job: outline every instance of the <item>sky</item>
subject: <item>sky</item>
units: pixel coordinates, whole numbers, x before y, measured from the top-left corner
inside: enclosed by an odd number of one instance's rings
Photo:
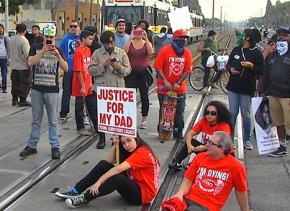
[[[220,18],[221,5],[223,7],[222,11],[223,17],[222,19],[224,20],[224,15],[227,21],[234,21],[245,20],[251,17],[260,17],[264,15],[266,7],[267,0],[215,0],[215,16],[216,18]],[[212,16],[212,8],[213,0],[199,0],[199,3],[202,9],[202,11],[206,18],[211,18]],[[275,5],[276,1],[277,0],[271,0],[273,5]],[[281,0],[281,2],[285,2],[290,0]]]

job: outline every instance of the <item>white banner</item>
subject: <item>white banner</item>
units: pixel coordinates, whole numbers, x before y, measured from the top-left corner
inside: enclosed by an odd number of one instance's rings
[[[178,8],[175,10],[169,13],[168,14],[170,24],[173,31],[173,32],[179,29],[185,29],[183,30],[191,29],[193,26],[189,10],[187,5],[186,7]]]
[[[106,87],[101,87],[97,86],[97,102],[98,126],[98,130],[103,132],[108,133],[119,135],[131,136],[136,137],[137,135],[136,95],[136,89],[128,88]]]
[[[254,117],[255,130],[258,149],[258,152],[260,155],[269,153],[275,151],[280,146],[276,127],[272,127],[272,124],[269,111],[269,105],[268,98],[264,97],[256,97],[252,98],[252,110]]]

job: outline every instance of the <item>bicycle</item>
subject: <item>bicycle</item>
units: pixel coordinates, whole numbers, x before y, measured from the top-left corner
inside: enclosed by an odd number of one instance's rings
[[[219,85],[224,93],[227,94],[227,91],[226,86],[228,82],[230,75],[230,74],[226,69],[226,65],[227,61],[225,61],[222,57],[226,56],[224,54],[222,55],[217,55],[216,53],[212,52],[212,54],[215,54],[217,58],[216,57],[215,62],[216,64],[212,67],[210,68],[209,83],[207,92],[209,93],[211,88],[213,84],[214,79],[218,76],[218,72],[222,72],[220,77],[216,83]],[[200,66],[196,66],[193,70],[192,74],[189,75],[189,82],[192,88],[197,91],[200,91],[205,88],[203,85],[203,78],[205,73],[204,71],[204,67]],[[228,57],[226,55],[227,59],[228,61]]]

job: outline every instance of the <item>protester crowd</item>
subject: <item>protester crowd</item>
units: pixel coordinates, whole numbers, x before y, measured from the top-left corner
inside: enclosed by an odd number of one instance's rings
[[[45,106],[47,112],[49,127],[49,138],[53,160],[61,158],[58,130],[59,121],[66,121],[69,113],[71,96],[75,97],[75,117],[77,134],[85,136],[98,132],[99,138],[97,149],[103,149],[106,144],[106,134],[98,131],[96,90],[98,86],[135,88],[139,89],[142,105],[141,109],[142,117],[139,128],[147,130],[149,110],[149,101],[148,92],[153,80],[152,73],[155,69],[157,76],[157,90],[160,108],[159,115],[160,120],[162,103],[168,90],[176,90],[178,98],[173,130],[174,139],[183,139],[185,101],[188,74],[192,74],[192,54],[185,46],[187,35],[181,28],[173,32],[163,27],[158,35],[153,35],[146,20],[142,20],[128,33],[126,19],[121,18],[116,21],[115,32],[105,30],[99,37],[96,27],[88,26],[81,31],[79,23],[73,20],[70,24],[70,30],[62,39],[59,47],[55,45],[56,27],[53,23],[46,24],[42,31],[37,25],[32,26],[32,34],[27,34],[26,24],[21,23],[16,26],[17,35],[9,39],[4,31],[4,26],[0,23],[0,63],[2,79],[2,93],[7,94],[7,66],[11,64],[12,98],[12,106],[32,106],[32,129],[25,148],[20,153],[21,158],[37,153],[37,144],[40,138],[41,124]],[[227,66],[230,76],[227,86],[228,92],[229,110],[222,102],[212,101],[206,105],[202,118],[185,135],[185,144],[170,163],[169,168],[180,169],[184,158],[191,153],[197,154],[185,173],[183,181],[177,193],[162,204],[164,211],[169,206],[180,205],[188,210],[221,210],[234,186],[241,211],[249,210],[245,168],[233,155],[233,138],[237,116],[240,109],[242,117],[243,139],[246,151],[254,149],[250,137],[252,120],[251,111],[251,98],[256,95],[268,97],[271,125],[277,127],[280,147],[268,155],[278,157],[287,154],[286,137],[290,136],[290,53],[289,49],[290,39],[290,30],[283,28],[278,29],[262,53],[256,45],[262,38],[258,29],[248,28],[238,35],[237,45],[230,54]],[[137,138],[122,136],[114,136],[112,152],[107,160],[100,161],[93,170],[66,192],[56,192],[57,196],[64,199],[70,207],[78,207],[92,200],[117,190],[124,199],[132,204],[141,205],[150,203],[157,193],[160,170],[158,158],[147,143],[138,135]],[[202,54],[202,64],[205,68],[204,87],[208,86],[208,77],[211,70],[206,67],[206,61],[212,52],[217,53],[219,49],[214,31],[210,31],[207,38],[201,41],[198,49]],[[58,114],[60,67],[63,73],[61,108]],[[91,121],[93,126],[89,132],[85,127],[86,116]],[[120,164],[115,164],[116,148],[120,148]],[[156,57],[152,68],[149,62],[150,56],[155,53]],[[31,103],[26,100],[31,91]],[[197,135],[201,133],[202,140],[198,140]]]

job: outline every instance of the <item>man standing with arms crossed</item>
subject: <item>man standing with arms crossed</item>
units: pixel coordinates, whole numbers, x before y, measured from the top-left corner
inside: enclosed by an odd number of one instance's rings
[[[68,70],[67,62],[64,60],[64,56],[61,50],[55,46],[55,42],[56,26],[52,23],[47,23],[44,28],[44,43],[39,43],[32,46],[29,52],[28,65],[33,68],[33,78],[31,95],[32,103],[32,114],[33,118],[32,123],[32,129],[30,137],[27,141],[27,146],[20,152],[20,157],[25,157],[37,153],[36,147],[40,137],[41,124],[43,116],[44,106],[46,107],[49,126],[49,137],[52,155],[51,154],[52,159],[60,159],[60,153],[59,146],[60,148],[58,133],[58,124],[57,113],[59,92],[58,73],[59,65],[64,71]]]
[[[69,71],[65,72],[63,78],[63,85],[62,83],[63,89],[62,99],[61,103],[60,120],[66,120],[67,114],[69,113],[70,107],[70,100],[72,92],[72,81],[73,75],[74,63],[73,59],[75,50],[78,46],[80,41],[80,35],[79,37],[80,31],[79,24],[78,22],[73,20],[70,25],[70,31],[62,40],[60,46],[65,56],[65,58],[68,64],[68,67]]]

